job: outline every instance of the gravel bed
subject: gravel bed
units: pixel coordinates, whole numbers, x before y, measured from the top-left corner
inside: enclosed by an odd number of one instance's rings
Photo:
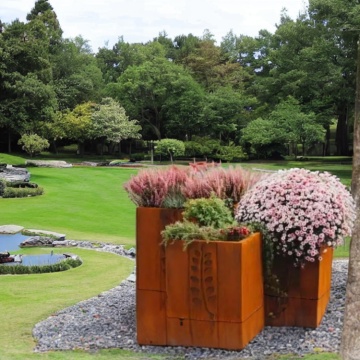
[[[267,327],[241,351],[227,351],[219,349],[177,347],[139,346],[136,341],[135,294],[135,282],[126,279],[114,288],[97,296],[79,303],[54,314],[47,319],[35,325],[33,335],[37,343],[34,351],[41,352],[53,350],[65,350],[82,349],[90,351],[107,348],[117,348],[152,354],[162,354],[169,359],[177,357],[182,357],[186,359],[197,359],[201,358],[214,359],[238,359],[243,358],[264,359],[268,356],[276,354],[292,354],[301,355],[321,351],[338,352],[340,344],[344,307],[346,280],[348,264],[348,260],[334,260],[333,265],[333,272],[331,298],[325,315],[320,326],[316,329],[286,327]],[[107,244],[107,249],[102,248],[97,250],[114,252],[125,256],[127,251]]]

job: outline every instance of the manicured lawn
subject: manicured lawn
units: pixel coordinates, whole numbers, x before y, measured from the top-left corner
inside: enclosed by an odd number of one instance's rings
[[[72,359],[83,358],[73,356],[72,353],[57,353],[46,355],[32,354],[32,350],[35,344],[32,335],[32,329],[35,324],[59,310],[96,295],[117,285],[134,270],[134,261],[112,254],[75,248],[70,251],[79,255],[83,260],[83,265],[77,268],[63,272],[33,275],[0,276],[0,302],[1,306],[0,317],[1,328],[0,335],[0,359]],[[23,249],[21,253],[48,253],[49,249]],[[61,249],[55,249],[54,252],[61,252]]]
[[[21,225],[27,228],[55,231],[66,234],[67,239],[87,240],[123,244],[134,244],[135,230],[135,207],[121,186],[136,170],[132,169],[95,167],[49,168],[40,168],[33,167],[29,168],[31,175],[31,180],[44,188],[45,192],[43,196],[17,199],[0,199],[0,225],[11,224]]]

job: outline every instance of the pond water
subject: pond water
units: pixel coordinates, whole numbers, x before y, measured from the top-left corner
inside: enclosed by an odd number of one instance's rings
[[[19,244],[23,241],[29,237],[30,236],[23,235],[20,233],[16,233],[18,234],[0,234],[0,252],[10,251],[8,252],[19,250]]]
[[[57,263],[66,258],[61,254],[52,254],[52,252],[49,248],[49,254],[33,255],[23,255],[21,265],[29,266],[36,265],[48,265]],[[29,237],[20,233],[16,234],[0,234],[0,252],[4,252],[8,251],[11,252],[19,250],[19,244],[23,241]],[[4,264],[10,266],[15,265],[20,264],[12,262]]]
[[[66,258],[64,255],[60,254],[53,254],[49,253],[51,254],[30,255],[23,255],[22,258],[22,262],[20,263],[13,262],[2,264],[5,265],[9,266],[18,265],[31,266],[36,265],[40,266],[45,265],[49,265],[57,263],[65,259]]]

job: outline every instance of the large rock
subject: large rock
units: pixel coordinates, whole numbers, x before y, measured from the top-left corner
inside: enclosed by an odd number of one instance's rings
[[[24,227],[16,225],[4,225],[0,226],[0,234],[15,234],[21,232],[24,228]]]
[[[30,165],[40,167],[48,167],[65,168],[72,167],[72,164],[67,163],[66,161],[48,160],[26,160],[26,165]]]
[[[53,247],[53,243],[54,239],[49,237],[37,236],[33,236],[28,238],[27,239],[20,243],[19,247],[23,248],[24,247]]]
[[[0,179],[3,179],[7,181],[13,182],[17,181],[28,182],[30,181],[30,174],[27,169],[22,168],[14,167],[11,165],[8,165],[4,166],[0,166]]]
[[[54,240],[65,240],[66,234],[59,233],[50,231],[43,230],[29,229],[25,229],[24,232],[24,234],[31,236],[36,236],[34,235],[41,236],[46,236],[50,237]]]

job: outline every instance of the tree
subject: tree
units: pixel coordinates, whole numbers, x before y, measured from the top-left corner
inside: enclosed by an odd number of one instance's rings
[[[32,158],[35,154],[37,154],[41,152],[45,149],[49,147],[49,142],[45,139],[36,134],[25,134],[19,139],[18,144],[23,146],[22,147],[24,151],[25,150]]]
[[[177,156],[181,156],[184,155],[185,151],[185,146],[183,142],[179,140],[173,139],[163,139],[159,141],[158,141],[155,146],[155,153],[163,155],[171,156],[170,157],[171,162],[173,162],[173,158]]]
[[[322,125],[316,123],[316,118],[314,113],[307,113],[303,112],[297,100],[292,97],[288,97],[287,99],[279,103],[266,119],[259,118],[249,123],[247,127],[243,130],[243,134],[241,139],[243,143],[248,143],[252,148],[252,152],[265,157],[269,156],[272,152],[276,151],[285,154],[289,152],[284,145],[292,146],[294,154],[297,154],[297,145],[302,144],[302,152],[305,156],[308,147],[315,143],[324,141],[325,131]]]
[[[103,146],[105,141],[111,142],[119,144],[119,154],[120,152],[120,141],[127,139],[137,139],[141,138],[140,132],[141,128],[137,120],[129,120],[129,117],[126,115],[125,110],[120,104],[111,98],[103,98],[100,104],[95,109],[91,116],[92,122],[92,130],[94,138],[100,138],[102,143],[101,154],[103,150]]]
[[[182,132],[182,136],[199,131],[200,114],[202,109],[201,102],[203,98],[203,93],[201,87],[197,84],[183,67],[161,58],[155,58],[152,62],[148,61],[138,66],[130,66],[126,70],[118,79],[118,83],[108,84],[106,90],[106,95],[118,100],[126,110],[127,114],[132,118],[140,119],[139,120],[143,129],[143,136],[147,139],[160,139],[164,136],[167,136],[175,130]],[[176,126],[170,125],[172,120]]]
[[[78,105],[71,111],[66,111],[60,121],[62,122],[65,132],[67,138],[76,141],[78,144],[78,153],[82,155],[84,152],[84,144],[86,140],[92,139],[93,132],[92,131],[92,121],[91,117],[96,105],[92,102],[88,102],[83,104]]]
[[[357,47],[357,61],[356,84],[355,107],[354,132],[353,147],[353,158],[352,181],[351,188],[355,203],[356,211],[356,218],[352,232],[352,236],[350,248],[348,275],[346,289],[346,293],[345,308],[340,353],[343,360],[355,360],[359,358],[360,350],[360,329],[359,325],[360,321],[359,303],[360,283],[360,38]],[[359,16],[360,14],[360,6],[358,3],[353,9],[353,14]],[[359,29],[354,27],[357,33],[359,33]]]

